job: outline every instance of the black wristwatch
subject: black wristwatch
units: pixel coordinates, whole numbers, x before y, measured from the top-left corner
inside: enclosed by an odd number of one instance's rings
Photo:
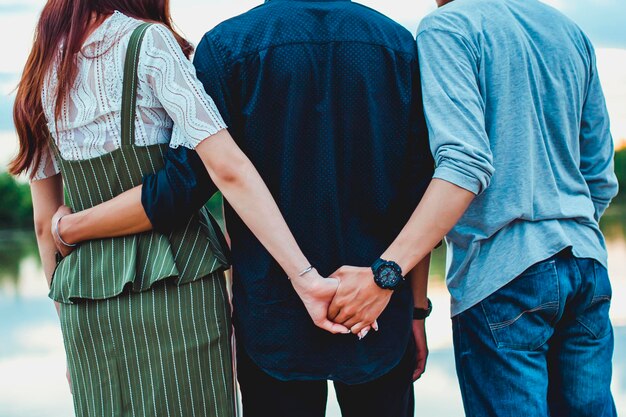
[[[430,315],[432,311],[432,304],[430,299],[427,299],[428,303],[428,305],[427,309],[415,308],[414,307],[413,314],[413,319],[416,320],[423,320],[430,316]]]
[[[374,280],[377,285],[383,289],[396,290],[402,286],[405,280],[400,266],[396,263],[392,261],[388,261],[381,259],[377,259],[371,267],[374,275]]]

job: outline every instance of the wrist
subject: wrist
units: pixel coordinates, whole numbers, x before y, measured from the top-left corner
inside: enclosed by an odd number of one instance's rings
[[[414,308],[419,309],[425,310],[429,308],[429,300],[425,295],[422,299],[422,297],[415,299],[414,300]]]
[[[379,258],[374,262],[370,268],[372,273],[373,282],[379,287],[384,290],[388,290],[395,291],[405,284],[405,278],[402,269],[396,262],[387,260],[382,258]]]
[[[58,232],[60,237],[68,244],[72,245],[79,244],[82,240],[79,231],[79,227],[80,213],[71,213],[73,214],[68,214],[62,217],[59,223],[58,228]]]
[[[309,275],[316,270],[307,259],[304,255],[295,257],[298,259],[284,259],[283,261],[279,261],[279,263],[283,268],[289,279],[292,280],[308,275]]]
[[[293,287],[298,294],[302,294],[312,290],[319,282],[318,279],[323,279],[319,274],[316,269],[312,269],[311,271],[301,276],[297,274],[294,278],[290,278],[290,283],[291,281]]]
[[[412,242],[397,241],[382,254],[381,258],[391,260],[398,264],[402,270],[405,276],[410,271],[426,256],[430,254],[432,248],[422,245],[421,242],[417,245]]]
[[[413,313],[413,320],[421,321],[424,320],[429,317],[432,311],[432,304],[428,298],[427,300],[428,303],[427,308],[414,308]]]

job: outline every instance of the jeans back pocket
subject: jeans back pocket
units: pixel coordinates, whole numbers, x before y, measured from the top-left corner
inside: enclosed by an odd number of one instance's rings
[[[559,311],[559,284],[555,260],[551,259],[534,265],[514,280],[484,300],[481,304],[495,342],[499,348],[507,348],[519,350],[535,350],[542,346],[550,337],[553,332],[553,325]]]

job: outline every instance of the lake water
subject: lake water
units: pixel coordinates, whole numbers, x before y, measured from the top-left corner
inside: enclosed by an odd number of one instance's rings
[[[37,254],[37,248],[32,232],[6,232],[0,232],[0,417],[66,417],[72,415],[71,397],[65,379],[65,358],[61,336],[53,304],[47,297],[47,289]],[[450,327],[448,294],[443,283],[445,255],[441,249],[434,256],[430,294],[436,309],[427,322],[430,352],[426,375],[415,385],[417,415],[441,417],[463,417],[461,399],[455,374]],[[603,219],[603,228],[607,237],[614,294],[612,314],[616,337],[613,389],[618,409],[626,415],[626,209],[614,209]],[[331,389],[328,417],[339,417],[340,413]]]

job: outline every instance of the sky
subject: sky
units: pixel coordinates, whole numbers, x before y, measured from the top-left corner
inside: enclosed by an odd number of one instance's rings
[[[565,13],[582,27],[596,47],[599,71],[611,117],[613,135],[619,147],[626,146],[626,0],[543,0]],[[0,168],[15,150],[15,141],[11,113],[14,90],[31,45],[33,30],[39,13],[44,4],[45,0],[0,0],[0,76]],[[222,21],[261,4],[262,0],[171,0],[172,13],[178,27],[189,40],[196,42],[207,31]],[[360,0],[359,2],[380,11],[404,25],[413,33],[424,16],[435,9],[435,0]]]

